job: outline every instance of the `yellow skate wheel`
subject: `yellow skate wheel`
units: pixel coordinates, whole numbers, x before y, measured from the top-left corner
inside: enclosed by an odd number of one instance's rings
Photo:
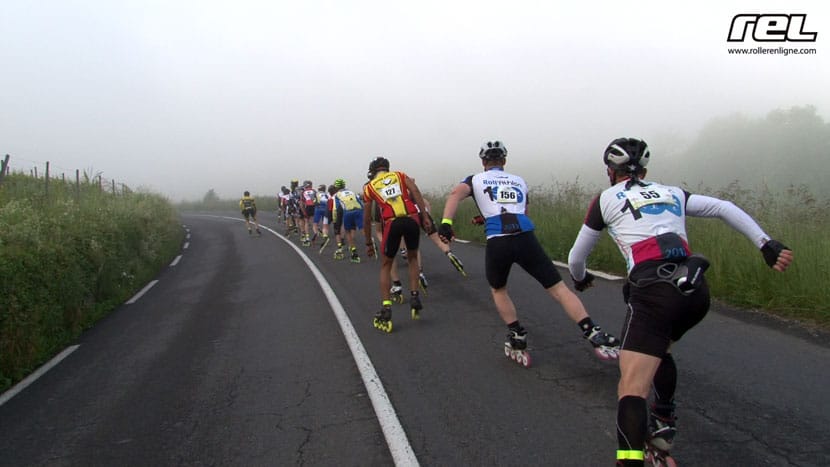
[[[420,314],[418,309],[412,308],[411,311],[411,319],[413,320],[417,320],[420,318]]]

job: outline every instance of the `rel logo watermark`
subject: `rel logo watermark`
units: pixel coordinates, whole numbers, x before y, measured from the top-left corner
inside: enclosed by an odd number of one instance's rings
[[[737,14],[732,19],[727,42],[744,42],[749,34],[755,42],[816,42],[817,32],[804,31],[807,14]]]

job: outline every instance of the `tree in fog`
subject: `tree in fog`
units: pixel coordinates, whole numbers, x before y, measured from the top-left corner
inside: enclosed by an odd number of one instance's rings
[[[763,185],[775,191],[794,185],[806,185],[812,192],[824,197],[830,196],[830,189],[824,184],[829,172],[825,165],[830,145],[830,124],[824,122],[813,106],[773,110],[762,118],[751,118],[738,114],[714,119],[708,122],[687,148],[679,154],[674,164],[677,172],[672,176],[693,186],[700,183],[710,187],[720,187],[735,181],[748,187],[757,187]]]

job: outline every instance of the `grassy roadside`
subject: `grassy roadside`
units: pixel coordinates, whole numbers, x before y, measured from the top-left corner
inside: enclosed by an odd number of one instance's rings
[[[0,393],[78,337],[83,330],[121,304],[159,272],[179,250],[184,235],[174,207],[162,196],[125,190],[116,194],[103,191],[95,184],[75,185],[52,180],[47,196],[42,179],[10,174],[0,186]]]

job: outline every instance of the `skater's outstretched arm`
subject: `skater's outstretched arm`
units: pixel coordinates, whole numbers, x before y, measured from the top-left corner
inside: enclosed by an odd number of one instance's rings
[[[472,191],[471,187],[465,183],[460,183],[453,188],[446,201],[442,217],[441,226],[438,230],[440,239],[445,243],[449,243],[454,235],[451,227],[453,219],[457,211],[459,203],[465,198],[471,195]]]

